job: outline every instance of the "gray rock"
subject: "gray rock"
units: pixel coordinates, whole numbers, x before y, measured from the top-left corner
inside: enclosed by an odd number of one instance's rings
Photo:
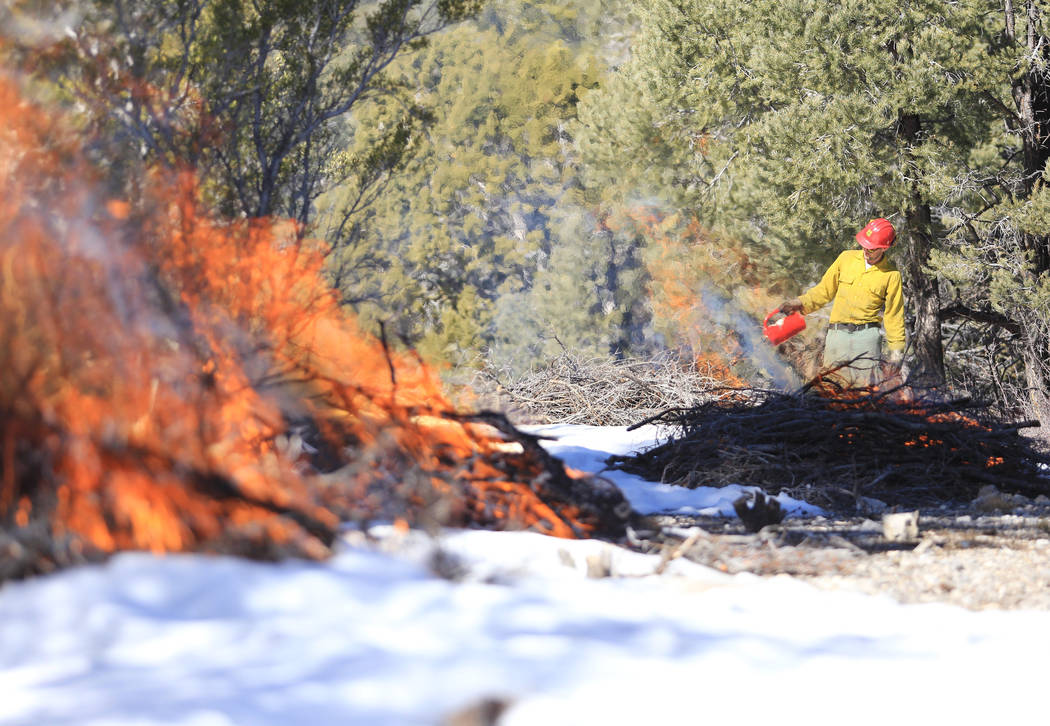
[[[978,495],[972,502],[973,507],[980,512],[993,512],[1012,511],[1016,508],[1031,504],[1031,500],[1019,494],[1011,494],[999,491],[994,485],[986,485],[979,490]]]
[[[882,519],[884,537],[890,542],[903,542],[916,540],[919,534],[918,519],[918,510],[913,512],[885,514]]]

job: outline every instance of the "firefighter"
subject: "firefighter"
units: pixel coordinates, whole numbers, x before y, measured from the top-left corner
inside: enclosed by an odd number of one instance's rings
[[[844,385],[852,387],[872,385],[879,382],[879,373],[888,378],[899,375],[905,346],[905,332],[901,275],[895,264],[888,259],[886,254],[895,241],[896,233],[891,223],[882,217],[872,220],[854,236],[861,249],[843,251],[816,285],[802,295],[781,304],[780,311],[787,315],[797,311],[808,314],[833,301],[824,352],[824,368],[848,364],[837,370],[837,375]],[[884,325],[888,354],[884,360],[881,352],[880,329]]]

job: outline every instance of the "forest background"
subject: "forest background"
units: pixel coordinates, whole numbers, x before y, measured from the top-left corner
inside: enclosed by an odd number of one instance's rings
[[[908,301],[908,368],[914,377],[970,391],[1010,411],[1043,417],[1050,411],[1050,210],[1044,177],[1050,152],[1046,25],[1041,2],[984,1],[842,2],[743,0],[582,0],[566,3],[520,0],[389,0],[361,3],[344,0],[94,0],[8,3],[3,12],[6,64],[31,78],[37,96],[77,117],[113,196],[133,202],[150,170],[193,168],[208,206],[222,217],[292,219],[304,235],[325,240],[331,281],[367,327],[461,373],[484,366],[514,377],[566,350],[585,357],[648,357],[672,350],[685,360],[725,366],[756,385],[770,377],[753,341],[765,312],[809,287],[870,217],[888,216],[901,233],[893,255],[903,271]],[[815,372],[821,326],[779,351],[803,378]]]

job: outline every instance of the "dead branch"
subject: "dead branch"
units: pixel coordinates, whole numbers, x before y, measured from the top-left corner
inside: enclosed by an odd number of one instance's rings
[[[635,455],[610,457],[609,466],[654,480],[690,487],[733,484],[756,485],[773,494],[783,491],[825,507],[848,507],[860,497],[874,497],[895,505],[919,506],[946,501],[971,500],[983,485],[993,484],[1003,491],[1035,496],[1050,493],[1050,479],[1043,472],[1050,464],[1050,456],[1035,439],[1019,436],[1018,429],[1038,425],[1038,421],[1004,422],[989,415],[984,405],[966,398],[941,399],[935,391],[896,390],[892,395],[876,390],[792,393],[750,389],[738,391],[738,395],[667,410],[644,420],[669,426],[674,433],[661,444]],[[842,500],[845,492],[852,492],[852,502]]]
[[[725,395],[726,382],[699,369],[694,362],[673,357],[638,360],[588,359],[566,352],[541,367],[513,379],[490,367],[482,370],[473,386],[483,395],[487,393],[495,399],[491,405],[508,410],[513,417],[523,423],[567,423],[612,426],[628,425],[648,416],[657,416],[671,406],[690,406]]]

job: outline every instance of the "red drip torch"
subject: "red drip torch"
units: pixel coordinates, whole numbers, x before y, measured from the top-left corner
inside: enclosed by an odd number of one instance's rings
[[[763,325],[764,334],[772,344],[777,345],[787,340],[805,328],[806,324],[803,316],[798,311],[785,316],[772,323],[770,321],[773,316],[781,312],[778,307],[766,316]]]

